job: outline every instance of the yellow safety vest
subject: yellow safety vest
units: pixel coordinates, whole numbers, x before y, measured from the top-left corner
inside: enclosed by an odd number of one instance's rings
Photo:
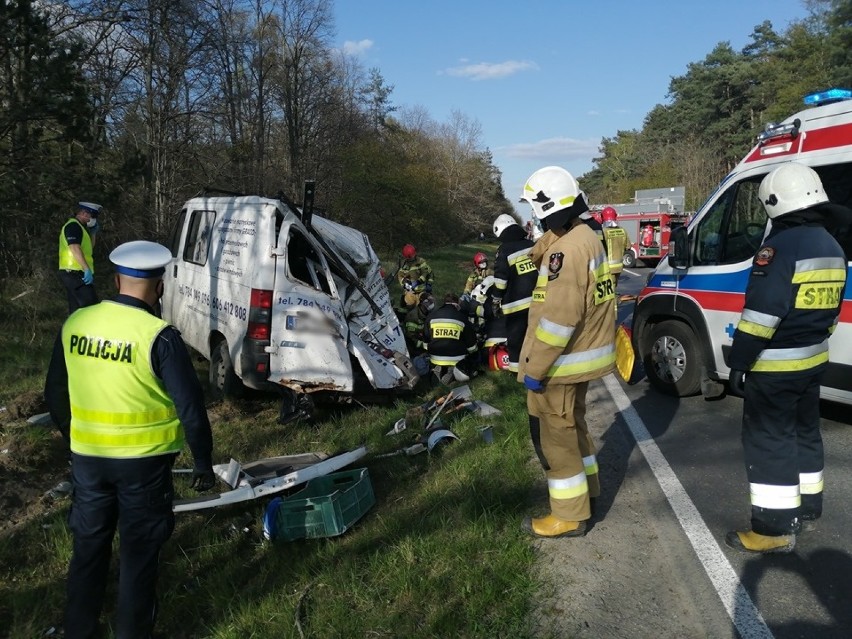
[[[83,269],[76,260],[71,252],[65,236],[65,228],[70,224],[74,223],[80,225],[83,230],[83,235],[81,244],[81,248],[86,261],[94,275],[94,262],[92,258],[92,254],[93,250],[91,238],[88,232],[76,218],[70,218],[63,226],[60,232],[59,239],[59,249],[58,253],[60,270],[72,270],[83,271]]]
[[[144,310],[108,301],[78,310],[68,318],[62,329],[62,341],[67,370],[71,410],[70,440],[72,452],[83,455],[114,458],[139,458],[179,452],[183,446],[184,436],[174,403],[167,393],[162,382],[153,373],[150,358],[152,345],[157,336],[168,324]]]
[[[623,266],[623,258],[628,242],[627,232],[622,227],[604,227],[603,231],[606,242],[609,268],[611,273],[618,274],[622,272]]]

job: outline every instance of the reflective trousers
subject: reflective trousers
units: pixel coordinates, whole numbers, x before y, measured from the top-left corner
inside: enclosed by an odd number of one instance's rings
[[[807,371],[792,373],[748,373],[746,377],[743,416],[742,440],[752,508],[752,530],[765,535],[784,535],[798,532],[801,518],[816,519],[822,514],[824,453],[820,429],[819,388],[824,366]]]
[[[120,539],[119,580],[115,638],[120,639],[144,639],[151,636],[156,613],[156,598],[155,593],[160,549],[172,534],[174,526],[172,468],[174,454],[138,459],[116,459],[92,457],[72,454],[73,499],[68,523],[73,534],[73,551],[67,579],[67,600],[64,622],[65,638],[70,639],[98,637],[98,622],[103,605],[109,569],[113,537],[117,527]]]
[[[520,353],[525,337],[529,312],[528,310],[519,311],[505,315],[507,340],[506,343],[510,365],[509,371],[517,372]]]
[[[600,487],[594,443],[589,433],[585,419],[588,382],[567,385],[547,385],[542,393],[528,391],[527,402],[532,442],[547,477],[551,513],[560,520],[583,521],[591,518],[590,497],[599,497]]]

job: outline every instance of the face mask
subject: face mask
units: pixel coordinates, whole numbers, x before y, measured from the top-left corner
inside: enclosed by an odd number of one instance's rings
[[[98,223],[96,218],[92,217],[87,223],[87,228],[92,228],[96,227]]]

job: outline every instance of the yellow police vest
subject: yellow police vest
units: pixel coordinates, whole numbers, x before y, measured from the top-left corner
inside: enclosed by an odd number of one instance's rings
[[[184,436],[174,403],[165,390],[163,383],[153,374],[150,358],[151,348],[156,337],[169,324],[142,309],[106,301],[79,310],[70,316],[62,328],[62,341],[67,370],[71,410],[70,440],[72,452],[83,455],[114,458],[139,458],[179,452],[183,446]]]
[[[93,248],[91,238],[88,232],[76,218],[70,218],[63,226],[60,232],[59,239],[59,248],[58,253],[60,270],[72,270],[83,271],[83,269],[76,260],[71,252],[65,236],[65,228],[72,223],[80,225],[83,230],[83,235],[81,244],[81,248],[86,261],[94,275],[94,263],[92,257]]]

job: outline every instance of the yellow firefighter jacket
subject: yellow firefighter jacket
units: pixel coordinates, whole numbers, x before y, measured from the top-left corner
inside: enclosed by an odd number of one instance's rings
[[[531,257],[538,266],[539,275],[530,310],[526,335],[519,359],[518,381],[523,381],[525,375],[550,384],[573,384],[599,378],[614,370],[615,354],[615,324],[613,315],[614,285],[603,246],[594,231],[579,220],[567,231],[547,232],[532,249]]]

